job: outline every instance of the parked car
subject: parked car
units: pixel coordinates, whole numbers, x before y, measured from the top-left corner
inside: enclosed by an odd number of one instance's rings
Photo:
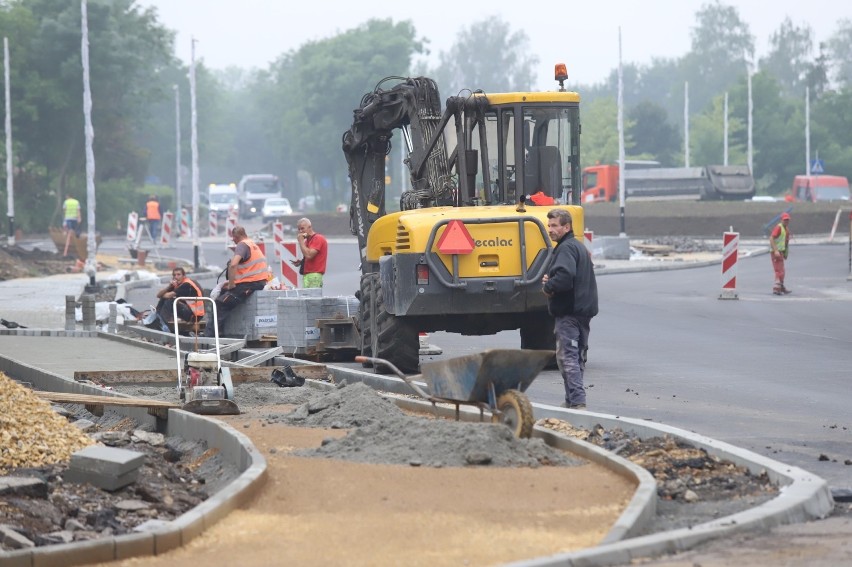
[[[277,197],[273,198],[269,198],[265,200],[261,210],[262,220],[266,222],[277,219],[279,217],[293,214],[293,210],[288,199],[283,197]]]

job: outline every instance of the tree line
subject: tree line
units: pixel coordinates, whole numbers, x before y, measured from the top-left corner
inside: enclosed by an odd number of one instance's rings
[[[372,91],[384,77],[424,75],[436,78],[444,98],[470,88],[494,92],[533,89],[537,59],[528,49],[529,36],[496,16],[461,28],[453,45],[431,65],[426,62],[430,44],[409,20],[372,19],[332,36],[306,43],[280,55],[266,68],[211,70],[200,56],[196,68],[199,166],[202,184],[235,182],[245,173],[275,173],[281,177],[291,200],[313,193],[326,208],[348,200],[348,179],[340,141],[363,94]],[[747,69],[752,68],[754,173],[760,194],[781,194],[805,167],[805,89],[810,91],[811,151],[825,161],[829,173],[852,175],[852,20],[839,20],[830,40],[815,46],[811,26],[786,19],[770,38],[768,54],[755,61],[755,39],[735,8],[714,0],[697,10],[688,54],[623,67],[627,156],[682,166],[684,83],[689,83],[690,163],[700,165],[722,163],[724,95],[728,94],[729,163],[746,163]],[[98,229],[105,232],[121,226],[130,210],[139,210],[148,194],[158,194],[165,209],[176,209],[175,181],[181,175],[181,201],[190,202],[190,113],[188,63],[175,58],[175,33],[160,22],[156,9],[139,7],[134,0],[88,0],[88,14]],[[9,40],[16,227],[39,232],[60,222],[60,203],[68,192],[85,203],[80,3],[55,0],[8,0],[0,4],[0,32]],[[615,162],[618,154],[616,123],[617,68],[600,84],[570,86],[581,94],[583,164]],[[0,184],[0,213],[6,217],[6,184]],[[181,168],[177,167],[176,126],[180,131]],[[181,121],[176,125],[176,97]]]

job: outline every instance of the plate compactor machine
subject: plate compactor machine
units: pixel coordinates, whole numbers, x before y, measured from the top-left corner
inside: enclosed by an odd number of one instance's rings
[[[174,318],[177,322],[177,301],[193,302],[198,301],[210,302],[212,306],[212,317],[209,322],[215,326],[215,352],[199,352],[196,337],[196,347],[194,352],[181,353],[180,337],[175,324],[175,342],[178,376],[177,388],[183,409],[192,413],[204,415],[239,415],[240,410],[234,399],[234,389],[229,369],[221,364],[217,314],[215,300],[208,298],[176,298],[173,306]]]

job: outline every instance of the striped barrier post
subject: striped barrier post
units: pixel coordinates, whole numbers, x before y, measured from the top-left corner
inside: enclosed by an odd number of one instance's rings
[[[723,246],[721,270],[722,274],[721,280],[722,288],[719,299],[739,299],[736,290],[736,278],[737,272],[736,267],[738,256],[738,245],[739,233],[731,231],[723,233]]]
[[[295,242],[287,242],[281,244],[281,276],[283,282],[289,282],[292,286],[297,288],[300,287],[299,282],[299,274],[297,270],[289,261],[297,259],[297,246]]]
[[[165,248],[169,247],[171,238],[172,229],[174,218],[174,213],[168,211],[163,214],[161,231],[159,244],[161,248]]]
[[[127,233],[126,238],[129,243],[135,242],[137,237],[138,223],[138,215],[135,211],[128,214],[127,229]]]
[[[584,234],[583,232],[586,247],[589,253],[589,254],[593,254],[593,248],[592,248],[594,233],[590,230],[584,230]]]
[[[273,223],[274,252],[276,260],[280,261],[282,257],[281,246],[283,242],[283,223],[279,221]]]
[[[189,210],[185,208],[181,209],[180,226],[180,238],[189,238],[191,235],[189,223]]]
[[[226,223],[226,245],[230,246],[232,242],[232,236],[233,230],[236,226],[237,220],[237,211],[231,207]]]
[[[218,220],[216,211],[211,211],[208,216],[209,236],[216,236],[218,233]]]

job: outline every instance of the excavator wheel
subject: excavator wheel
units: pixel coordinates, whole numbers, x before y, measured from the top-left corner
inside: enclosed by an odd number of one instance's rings
[[[534,423],[534,416],[532,406],[527,396],[518,390],[507,390],[497,398],[497,408],[499,412],[492,415],[492,422],[497,423],[501,423],[509,427],[515,436],[521,438],[529,438],[532,434]]]
[[[375,301],[373,313],[375,322],[375,329],[371,336],[373,357],[387,359],[404,373],[417,373],[419,369],[419,334],[416,328],[402,318],[394,316],[386,311],[384,303],[384,295],[377,275],[374,281],[374,295]],[[383,365],[379,365],[375,367],[375,372],[390,373],[389,369]]]

